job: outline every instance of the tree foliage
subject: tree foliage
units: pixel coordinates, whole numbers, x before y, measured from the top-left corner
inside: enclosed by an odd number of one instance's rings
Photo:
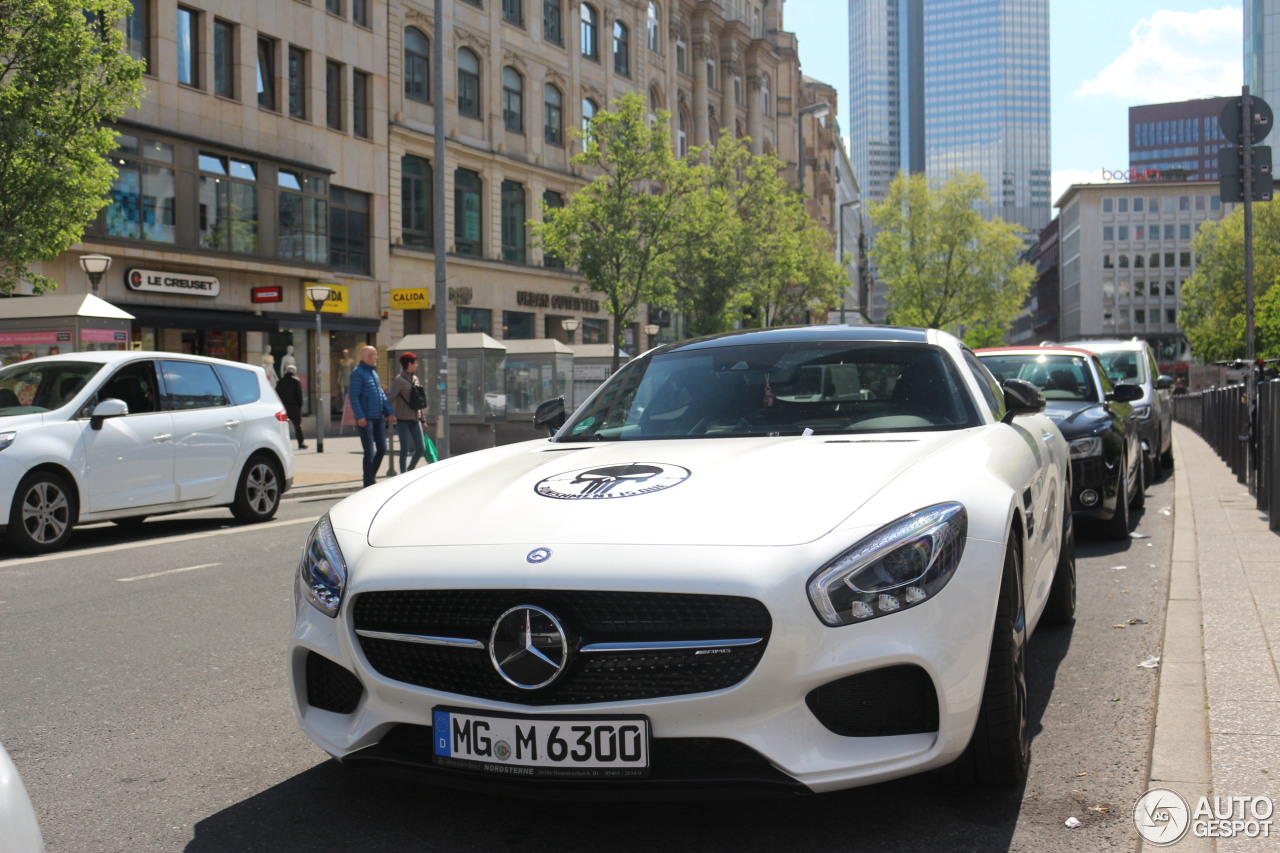
[[[115,145],[115,132],[102,124],[119,118],[126,108],[139,104],[143,64],[124,54],[123,34],[117,26],[131,6],[123,0],[0,0],[0,294],[8,294],[25,278],[37,293],[56,287],[56,282],[26,270],[29,263],[54,258],[80,239],[87,223],[103,205],[117,171],[105,157]]]
[[[1243,207],[1238,207],[1220,221],[1203,223],[1192,243],[1192,249],[1198,259],[1196,269],[1183,283],[1179,322],[1197,358],[1207,362],[1243,358],[1246,354],[1246,311]],[[1255,318],[1255,352],[1262,356],[1280,356],[1280,289],[1273,286],[1280,277],[1280,204],[1269,202],[1253,204],[1253,235]]]
[[[583,135],[584,150],[571,161],[599,173],[562,208],[543,208],[543,222],[530,223],[544,250],[560,258],[583,275],[592,291],[601,293],[614,321],[613,369],[617,370],[624,329],[631,324],[639,303],[668,304],[674,286],[669,272],[679,237],[682,208],[690,191],[691,171],[688,164],[675,158],[670,145],[667,114],[658,114],[650,124],[644,99],[630,92],[614,102],[611,110],[598,112]]]
[[[984,220],[978,209],[989,201],[981,177],[974,174],[955,174],[937,190],[930,187],[927,176],[899,174],[892,183],[887,198],[870,206],[869,217],[878,230],[869,256],[887,289],[889,317],[894,324],[937,328],[969,336],[978,341],[998,340],[1020,312],[1034,277],[1034,267],[1018,259],[1023,250],[1020,227],[999,219]]]

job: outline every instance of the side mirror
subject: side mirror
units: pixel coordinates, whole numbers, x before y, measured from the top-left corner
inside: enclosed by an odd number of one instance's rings
[[[558,397],[539,404],[536,409],[533,419],[533,425],[535,429],[544,428],[548,430],[549,435],[554,435],[564,424],[566,420],[564,397]]]
[[[1011,423],[1013,418],[1019,415],[1040,413],[1045,409],[1045,399],[1041,391],[1035,384],[1025,380],[1014,378],[1006,378],[1002,384],[1007,412],[1002,422]]]
[[[1156,381],[1156,388],[1162,390],[1168,390],[1173,388],[1175,384],[1175,381],[1173,377],[1166,375],[1160,375]]]
[[[93,430],[101,430],[105,419],[123,416],[129,413],[127,404],[123,401],[115,398],[108,398],[98,403],[92,411],[90,418],[90,425]]]
[[[1130,384],[1115,384],[1112,394],[1107,395],[1109,400],[1119,402],[1131,402],[1139,400],[1143,397],[1145,392],[1141,386]]]

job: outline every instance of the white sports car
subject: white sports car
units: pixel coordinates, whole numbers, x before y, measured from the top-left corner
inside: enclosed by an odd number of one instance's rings
[[[316,523],[305,545],[296,583],[296,623],[288,654],[292,692],[301,726],[314,743],[346,764],[418,771],[440,783],[541,796],[703,789],[716,793],[821,792],[890,779],[957,762],[978,783],[1015,783],[1025,776],[1029,754],[1025,642],[1040,620],[1070,621],[1076,596],[1067,446],[1034,386],[1014,379],[1002,387],[963,344],[943,332],[908,328],[827,326],[742,332],[660,347],[625,365],[568,418],[554,400],[534,420],[557,428],[553,437],[462,455],[370,487],[342,501]]]

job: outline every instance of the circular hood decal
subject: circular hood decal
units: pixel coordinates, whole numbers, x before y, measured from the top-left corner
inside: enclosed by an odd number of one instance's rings
[[[657,463],[636,463],[622,464],[581,469],[549,477],[539,482],[535,488],[536,492],[545,497],[570,500],[583,499],[607,499],[629,497],[657,492],[679,484],[690,476],[690,471],[680,466]]]

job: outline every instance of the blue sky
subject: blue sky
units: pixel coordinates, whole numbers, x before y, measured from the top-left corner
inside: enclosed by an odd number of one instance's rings
[[[1128,160],[1127,119],[1129,106],[1237,94],[1242,84],[1242,3],[1198,0],[1052,0],[1050,7],[1051,95],[1053,195],[1055,201],[1070,183],[1100,182],[1102,169],[1126,169]],[[847,2],[843,0],[789,0],[784,7],[784,27],[797,34],[802,72],[838,88],[841,128],[848,127],[843,115],[848,86]]]

